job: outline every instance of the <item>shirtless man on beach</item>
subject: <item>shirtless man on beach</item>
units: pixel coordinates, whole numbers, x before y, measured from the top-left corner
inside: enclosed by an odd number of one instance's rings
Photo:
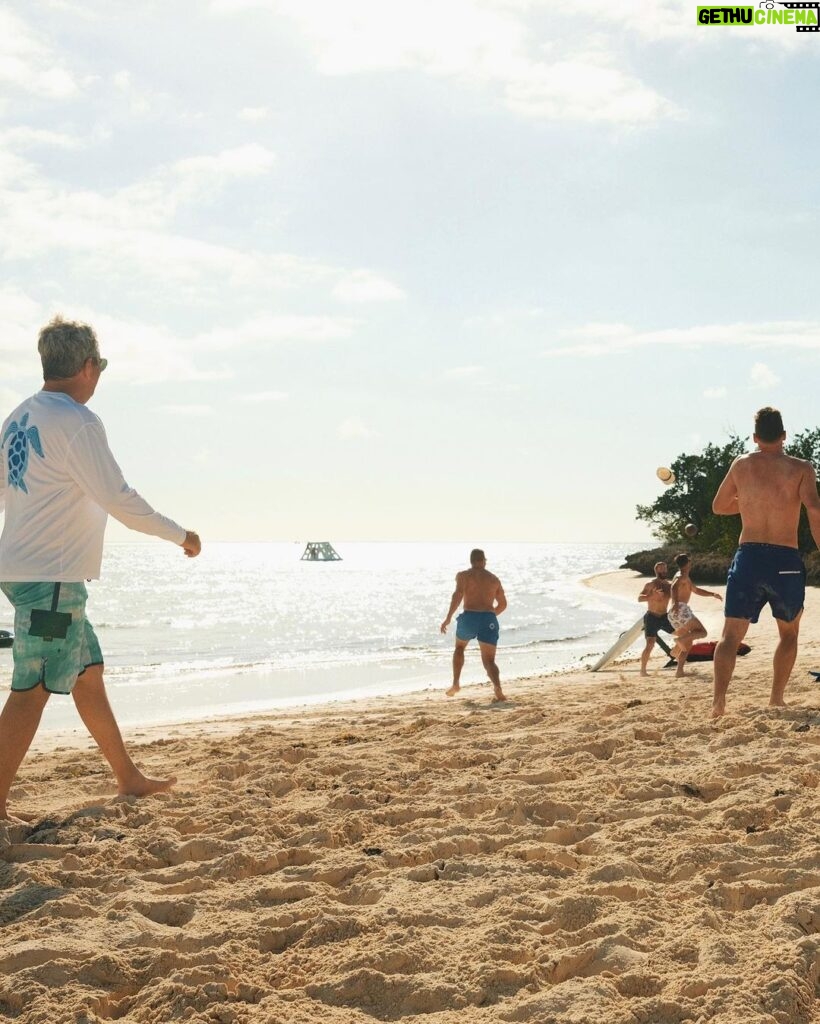
[[[672,583],[671,592],[672,605],[669,612],[669,619],[675,630],[676,645],[672,652],[678,662],[676,678],[684,677],[684,667],[690,650],[695,641],[706,636],[708,632],[691,610],[688,603],[693,593],[706,597],[712,597],[722,601],[721,595],[697,587],[690,577],[691,561],[688,555],[683,553],[675,556],[675,563],[678,567],[678,571]]]
[[[757,622],[764,604],[769,603],[780,634],[773,662],[773,681],[769,706],[785,707],[784,694],[797,655],[799,627],[805,597],[805,570],[797,544],[801,504],[806,508],[811,532],[816,544],[820,545],[820,508],[815,471],[810,462],[789,456],[783,450],[785,433],[780,412],[768,406],[756,413],[754,437],[757,451],[737,457],[712,500],[716,515],[740,515],[742,527],[738,548],[728,574],[723,635],[715,650],[713,719],[724,715],[726,696],[736,662],[737,650],[751,622]]]
[[[674,630],[666,614],[671,596],[671,585],[667,579],[668,571],[667,562],[659,562],[654,565],[655,578],[646,584],[638,598],[638,602],[647,602],[647,611],[644,617],[644,631],[646,642],[640,661],[641,667],[640,672],[641,676],[648,676],[647,668],[650,655],[657,640],[661,646],[665,647],[658,637],[658,632],[662,630],[671,634]],[[672,653],[666,648],[666,654]]]
[[[456,638],[453,659],[453,684],[446,692],[447,696],[453,696],[460,691],[460,676],[464,664],[465,650],[470,640],[478,638],[482,662],[494,689],[494,702],[506,701],[501,686],[499,670],[495,662],[495,655],[499,632],[497,616],[507,608],[507,601],[500,580],[486,569],[486,559],[483,550],[475,549],[470,554],[471,569],[456,573],[456,584],[447,615],[440,627],[441,634],[445,634],[455,612],[463,600],[464,610],[457,618]]]

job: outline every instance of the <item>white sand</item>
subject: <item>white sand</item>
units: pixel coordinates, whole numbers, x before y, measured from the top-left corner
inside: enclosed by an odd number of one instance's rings
[[[775,629],[769,619],[750,632],[751,655],[739,661],[725,719],[710,723],[711,665],[697,665],[680,681],[656,653],[650,680],[639,679],[636,657],[596,676],[582,672],[527,682],[504,682],[511,703],[491,708],[489,688],[467,689],[455,700],[428,693],[184,729],[136,747],[136,759],[149,771],[180,774],[175,793],[138,802],[112,799],[111,776],[96,752],[74,747],[31,754],[12,793],[12,806],[41,816],[36,827],[0,827],[0,1016],[24,1022],[203,1022],[293,1024],[411,1020],[432,1024],[532,1021],[536,1024],[818,1024],[820,961],[820,691],[805,670],[820,667],[820,600],[809,593],[802,645],[785,712],[766,709]],[[637,596],[643,581],[623,571],[595,579],[594,586]],[[714,633],[722,614],[716,601],[692,600]]]

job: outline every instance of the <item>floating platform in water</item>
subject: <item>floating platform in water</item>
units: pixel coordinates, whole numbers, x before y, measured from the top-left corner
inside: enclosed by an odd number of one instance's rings
[[[342,560],[342,558],[335,550],[329,542],[308,542],[300,560],[315,561],[333,561]]]

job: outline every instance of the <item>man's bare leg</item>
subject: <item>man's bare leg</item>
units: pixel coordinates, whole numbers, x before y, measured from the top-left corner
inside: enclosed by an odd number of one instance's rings
[[[676,633],[678,653],[676,657],[678,663],[676,673],[676,679],[685,676],[684,668],[690,651],[695,641],[707,636],[707,631],[698,619],[692,618],[688,624]]]
[[[39,685],[30,690],[10,692],[0,717],[0,820],[16,820],[10,818],[7,809],[8,794],[18,770],[30,746],[39,725],[43,710],[50,696],[43,686]]]
[[[501,687],[500,673],[495,662],[495,654],[496,650],[495,645],[479,642],[481,652],[482,662],[494,689],[494,702],[507,701]]]
[[[647,668],[650,655],[655,645],[655,637],[646,637],[646,642],[645,647],[641,655],[640,664],[641,665],[640,672],[640,676],[648,676]]]
[[[162,779],[149,778],[140,771],[127,753],[119,728],[108,700],[103,680],[103,666],[95,665],[88,668],[79,677],[72,693],[77,710],[83,722],[111,767],[116,779],[119,795],[144,796],[169,790],[176,782],[176,778]]]
[[[779,642],[774,654],[773,665],[773,682],[769,706],[785,706],[784,695],[797,654],[800,620],[802,616],[802,610],[794,621],[788,622],[776,620],[780,636]]]
[[[726,617],[722,637],[716,647],[714,654],[714,688],[712,718],[717,719],[725,713],[726,696],[736,663],[738,647],[746,635],[750,622],[745,619]]]
[[[457,639],[453,655],[453,684],[446,692],[446,696],[453,696],[460,691],[460,676],[463,668],[465,656],[466,641],[461,641]]]

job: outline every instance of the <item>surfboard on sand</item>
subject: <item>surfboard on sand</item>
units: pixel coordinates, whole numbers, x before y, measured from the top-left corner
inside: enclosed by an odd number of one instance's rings
[[[644,620],[643,616],[631,627],[622,633],[616,641],[604,654],[591,669],[592,672],[598,671],[611,663],[616,657],[627,649],[642,633]]]

